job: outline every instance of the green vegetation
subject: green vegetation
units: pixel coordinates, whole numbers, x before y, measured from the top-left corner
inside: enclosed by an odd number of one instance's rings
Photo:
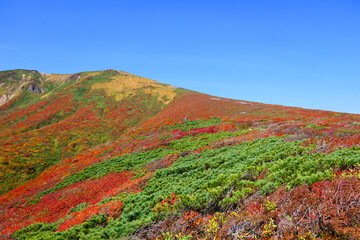
[[[80,212],[88,207],[88,204],[85,202],[78,204],[77,206],[71,209],[70,209],[69,213],[74,212]]]
[[[54,232],[62,222],[62,220],[55,223],[47,224],[49,223],[36,223],[19,231],[14,234],[14,237],[19,240],[23,240],[27,239],[29,240],[48,239],[52,238],[57,239],[103,239],[109,239],[107,235],[99,231],[107,224],[106,214],[99,214],[101,215],[95,216],[88,221],[80,225],[78,225],[68,230],[61,232]]]
[[[270,137],[240,144],[236,146],[230,146],[219,149],[205,150],[199,154],[193,154],[180,158],[168,168],[157,170],[142,191],[135,194],[129,194],[124,200],[124,209],[119,219],[108,222],[105,227],[96,228],[96,234],[102,238],[125,236],[139,227],[152,222],[160,217],[164,217],[168,213],[154,212],[153,208],[159,202],[169,197],[170,193],[175,193],[180,199],[176,206],[177,212],[186,209],[191,209],[203,212],[212,212],[224,209],[232,204],[236,204],[249,195],[256,192],[267,195],[283,185],[287,185],[289,189],[304,184],[310,185],[324,179],[333,179],[333,169],[339,169],[352,167],[360,162],[360,147],[355,147],[348,149],[341,149],[327,155],[323,154],[311,154],[312,148],[300,147],[301,141],[289,142],[284,142],[284,137]],[[79,174],[75,174],[64,181],[64,184],[69,185],[73,183],[75,178],[79,180],[92,176],[98,177],[115,170],[136,169],[167,154],[166,150],[158,150],[149,152],[139,153],[98,163],[88,168]],[[37,236],[34,231],[17,233],[17,236],[35,236],[40,238],[48,238],[58,236],[64,237],[71,231],[82,232],[87,225],[82,225],[60,233],[49,231],[45,233],[39,231]],[[81,239],[91,239],[95,233],[93,229]],[[277,206],[272,203],[267,203],[266,207],[272,211]],[[265,170],[269,171],[262,178],[258,178]],[[59,189],[59,185],[51,190]]]
[[[248,132],[250,131],[248,130],[242,130],[244,131],[230,132],[223,132],[213,133],[215,134],[208,133],[200,134],[196,136],[189,135],[177,140],[172,140],[169,144],[169,148],[171,148],[177,151],[177,152],[188,151],[193,151],[200,148],[207,146],[211,145],[210,144],[220,140],[232,137],[239,136]]]
[[[213,126],[217,126],[220,123],[225,122],[219,118],[215,117],[207,119],[194,120],[190,119],[182,123],[178,123],[173,125],[170,129],[176,129],[180,128],[182,132],[183,131],[186,131],[191,129],[207,127]]]

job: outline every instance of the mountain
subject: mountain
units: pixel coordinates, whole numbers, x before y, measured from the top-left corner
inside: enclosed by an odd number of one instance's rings
[[[289,107],[216,97],[169,85],[121,71],[111,70],[63,74],[49,74],[26,70],[0,71],[0,237],[7,239],[250,239],[360,239],[357,229],[360,223],[360,115]]]

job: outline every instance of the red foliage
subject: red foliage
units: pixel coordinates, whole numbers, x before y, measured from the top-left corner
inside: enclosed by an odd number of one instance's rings
[[[75,207],[79,204],[85,202],[92,205],[97,203],[105,198],[116,196],[120,190],[129,188],[134,186],[127,182],[133,175],[128,172],[124,171],[119,173],[114,172],[97,179],[81,181],[58,191],[42,196],[40,202],[35,204],[26,204],[24,200],[18,205],[11,208],[0,218],[2,234],[6,234],[11,233],[23,227],[36,222],[45,222],[50,223],[55,222],[66,215],[70,209]],[[91,207],[94,211],[100,209],[97,207]]]
[[[88,220],[92,217],[99,214],[104,213],[109,217],[111,217],[115,218],[119,216],[121,214],[122,202],[118,201],[112,201],[108,203],[103,205],[94,205],[87,208],[86,209],[79,212],[74,212],[69,215],[69,218],[66,219],[64,223],[61,224],[57,230],[58,231],[63,231],[76,225],[82,224]]]
[[[163,200],[154,207],[153,211],[157,212],[162,210],[159,208],[164,208],[164,207],[166,208],[172,206],[176,203],[177,199],[176,195],[174,194],[176,193],[171,193],[170,196],[170,198],[166,199]]]
[[[222,124],[216,127],[217,131],[223,131],[223,132],[235,130],[237,129],[236,124],[232,123],[224,123],[226,124]]]
[[[191,135],[194,136],[205,133],[215,133],[218,131],[216,126],[209,126],[211,127],[207,127],[191,129],[185,132],[183,132],[179,129],[172,131],[172,137],[175,139],[179,139],[185,136]]]
[[[317,197],[322,198],[323,196],[322,191],[323,193],[324,188],[330,185],[331,183],[328,181],[321,181],[323,182],[318,182],[313,184],[312,187],[312,191],[314,191],[317,195]]]

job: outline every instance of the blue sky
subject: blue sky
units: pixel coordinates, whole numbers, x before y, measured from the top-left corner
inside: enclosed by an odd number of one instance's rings
[[[0,0],[0,70],[19,69],[33,69],[48,73],[72,73],[90,70],[118,69],[172,85],[223,97],[290,106],[355,113],[360,113],[360,2],[356,0],[321,1],[295,0],[252,0],[217,1],[205,0],[156,0],[80,1]]]

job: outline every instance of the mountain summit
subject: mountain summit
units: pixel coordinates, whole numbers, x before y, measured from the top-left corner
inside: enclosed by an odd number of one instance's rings
[[[360,239],[357,227],[360,222],[360,115],[289,107],[216,97],[169,85],[121,71],[111,70],[63,74],[49,74],[26,70],[0,71],[0,236],[6,239],[231,239],[239,238],[258,239]]]

